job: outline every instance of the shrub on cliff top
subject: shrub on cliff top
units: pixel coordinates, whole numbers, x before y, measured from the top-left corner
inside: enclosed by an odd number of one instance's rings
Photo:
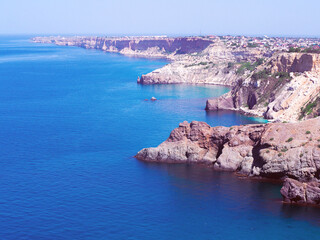
[[[248,43],[248,47],[251,48],[255,48],[259,46],[255,43]]]
[[[291,142],[293,139],[291,136],[286,142]]]
[[[297,47],[298,48],[290,47],[288,52],[291,52],[289,53],[294,52],[301,52],[301,48]]]
[[[244,70],[248,70],[253,71],[255,68],[254,64],[252,64],[249,62],[243,62],[245,63],[241,63],[240,67],[237,69],[236,73],[238,74],[242,74],[246,71]]]
[[[231,62],[228,62],[227,68],[229,69],[234,67],[235,63]]]
[[[320,53],[320,48],[317,47],[317,44],[316,46],[310,47],[303,50],[302,52],[311,53]]]

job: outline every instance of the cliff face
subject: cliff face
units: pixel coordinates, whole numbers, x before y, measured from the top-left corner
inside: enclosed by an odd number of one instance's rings
[[[224,45],[222,42],[216,42],[211,44],[204,50],[197,54],[180,56],[179,58],[174,59],[174,62],[145,75],[142,75],[138,82],[142,84],[175,84],[179,83],[196,84],[210,84],[230,86],[234,85],[239,77],[237,73],[237,68],[232,66],[240,62],[254,62],[258,59],[267,56],[269,53],[254,49],[241,50],[237,49],[233,49]]]
[[[293,179],[287,178],[284,182],[283,186],[281,190],[281,193],[285,202],[292,203],[299,203],[316,204],[320,204],[320,183],[318,182],[312,181],[314,182],[303,183]]]
[[[211,165],[217,169],[241,172],[249,176],[260,176],[272,178],[278,178],[289,177],[304,181],[308,181],[320,178],[320,118],[317,118],[297,123],[276,123],[253,125],[226,127],[211,127],[207,124],[203,122],[184,122],[180,124],[178,128],[174,129],[167,140],[155,148],[150,148],[142,149],[136,156],[137,159],[148,161],[189,163],[187,162],[204,163]]]
[[[142,37],[130,38],[124,37],[122,38],[94,37],[37,37],[32,40],[41,43],[51,43],[64,46],[76,46],[91,49],[96,49],[111,52],[118,52],[127,55],[134,55],[152,57],[167,57],[171,54],[188,54],[202,51],[209,46],[212,42],[208,40],[196,37],[167,38],[161,37]]]
[[[264,64],[260,66],[246,79],[238,79],[236,84],[233,88],[231,92],[217,99],[211,99],[207,101],[206,108],[208,110],[230,109],[239,110],[256,115],[264,117],[268,119],[276,119],[284,121],[296,121],[299,119],[305,119],[318,116],[320,106],[319,102],[320,80],[320,54],[282,53],[276,55]]]
[[[283,53],[279,55],[277,55],[269,62],[272,73],[277,72],[298,72],[302,73],[308,71],[316,71],[316,72],[320,70],[320,59],[319,54],[299,53]]]
[[[226,71],[226,67],[223,63],[218,65],[210,61],[206,60],[204,61],[199,61],[195,63],[187,61],[174,62],[152,72],[148,74],[142,76],[137,82],[141,84],[176,84],[180,83],[191,84],[212,84],[228,86],[232,86],[235,81],[236,81],[237,77],[234,71]]]

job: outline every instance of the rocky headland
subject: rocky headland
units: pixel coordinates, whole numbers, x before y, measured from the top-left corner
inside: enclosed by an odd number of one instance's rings
[[[216,170],[220,170],[238,172],[249,177],[262,177],[283,180],[287,178],[295,179],[306,186],[311,182],[318,182],[320,178],[320,117],[295,123],[278,123],[258,124],[228,127],[210,127],[207,123],[194,121],[190,123],[186,122],[181,123],[178,128],[174,129],[167,140],[155,148],[146,148],[139,151],[135,157],[140,160],[154,162],[177,163],[197,163],[206,164]],[[282,193],[287,201],[293,197],[289,194],[299,183],[289,187],[285,183]],[[320,186],[312,183],[313,188],[317,188]]]

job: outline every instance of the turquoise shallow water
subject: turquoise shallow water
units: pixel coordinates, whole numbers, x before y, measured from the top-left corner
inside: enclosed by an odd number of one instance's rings
[[[230,112],[207,113],[203,110],[206,98],[221,95],[229,90],[223,87],[174,85],[144,86],[136,84],[136,77],[166,64],[163,60],[138,59],[77,48],[35,44],[28,41],[29,36],[15,37],[1,36],[0,41],[0,127],[0,239],[170,239],[317,239],[320,233],[320,208],[282,205],[278,184],[240,179],[230,173],[216,172],[200,166],[156,164],[150,164],[137,161],[132,156],[143,147],[156,146],[167,138],[171,130],[184,120],[194,120],[205,121],[214,126],[254,123],[256,119],[246,117]],[[143,101],[153,96],[159,98],[157,102]]]

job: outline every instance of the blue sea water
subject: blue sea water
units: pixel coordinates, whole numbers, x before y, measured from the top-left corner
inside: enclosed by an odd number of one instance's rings
[[[133,58],[92,50],[33,43],[29,41],[29,36],[0,36],[0,239],[26,239],[30,240],[45,239],[103,239],[110,240],[131,239],[144,240],[163,239],[167,240],[188,239],[317,239],[320,235],[320,208],[283,205],[279,191],[281,186],[276,183],[241,179],[231,173],[219,172],[200,166],[142,163],[133,158],[136,152],[145,147],[156,146],[167,138],[171,130],[184,120],[206,121],[213,126],[222,125],[227,126],[253,123],[259,120],[229,112],[207,113],[203,110],[206,98],[221,95],[230,90],[224,87],[207,86],[169,85],[143,86],[136,84],[136,77],[167,64],[165,60]],[[154,102],[144,100],[153,96],[159,99]]]

